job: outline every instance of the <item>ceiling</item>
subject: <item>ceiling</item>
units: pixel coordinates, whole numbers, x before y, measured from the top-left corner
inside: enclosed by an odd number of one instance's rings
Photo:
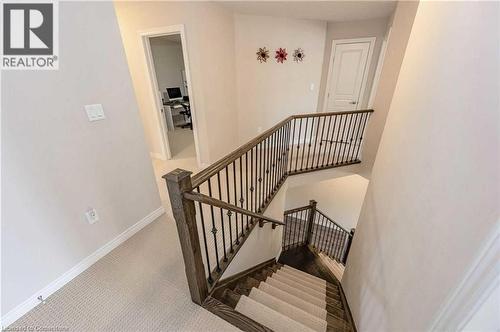
[[[390,17],[396,7],[397,1],[227,1],[229,2],[218,2],[236,13],[245,14],[284,17],[303,19],[320,20],[336,22],[352,21],[383,18]]]

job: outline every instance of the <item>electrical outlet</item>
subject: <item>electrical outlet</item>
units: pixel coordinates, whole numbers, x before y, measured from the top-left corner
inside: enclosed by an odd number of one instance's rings
[[[86,218],[89,224],[93,224],[99,220],[99,217],[96,210],[93,208],[90,209],[85,212],[85,214]]]
[[[94,104],[90,105],[85,105],[85,110],[87,114],[87,116],[90,122],[95,121],[102,120],[106,118],[101,104]]]

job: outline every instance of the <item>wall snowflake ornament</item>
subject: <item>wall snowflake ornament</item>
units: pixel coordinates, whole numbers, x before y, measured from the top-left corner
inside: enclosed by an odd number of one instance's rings
[[[285,49],[281,48],[277,49],[279,50],[276,50],[275,58],[277,62],[278,63],[282,63],[287,60],[287,57],[288,53],[286,51],[286,47]]]
[[[304,50],[300,48],[296,48],[298,49],[295,49],[293,55],[294,61],[298,63],[298,62],[302,62],[305,56],[304,51]]]
[[[257,59],[260,63],[265,62],[267,62],[267,60],[269,57],[269,50],[265,47],[261,48],[259,48],[257,52],[256,51]]]

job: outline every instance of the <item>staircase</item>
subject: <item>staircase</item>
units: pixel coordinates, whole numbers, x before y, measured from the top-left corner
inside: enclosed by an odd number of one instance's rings
[[[269,329],[275,331],[353,331],[348,314],[344,308],[344,304],[341,297],[340,287],[337,281],[330,282],[290,266],[279,263],[275,263],[251,274],[241,278],[230,286],[216,292],[220,301],[240,313]]]
[[[173,214],[176,224],[183,256],[187,281],[192,301],[245,331],[355,331],[340,283],[354,234],[317,209],[315,200],[311,200],[309,205],[285,211],[282,221],[264,215],[265,211],[289,176],[358,164],[360,160],[364,131],[372,110],[293,115],[282,121],[192,177],[189,171],[177,169],[165,175]],[[280,232],[283,251],[277,264],[273,258],[235,276],[222,279],[224,273],[256,227],[263,228],[269,222],[268,232]],[[276,253],[266,253],[266,257],[275,257]],[[324,263],[319,254],[324,254]]]

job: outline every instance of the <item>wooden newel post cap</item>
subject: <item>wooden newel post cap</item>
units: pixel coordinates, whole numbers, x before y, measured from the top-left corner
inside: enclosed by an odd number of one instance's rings
[[[182,180],[191,176],[192,172],[178,168],[162,176],[166,181],[173,182],[182,182]]]
[[[317,201],[313,200],[310,200],[309,203],[309,205],[314,206],[318,205],[317,204]]]
[[[355,228],[351,228],[350,233],[353,235],[355,232]]]

